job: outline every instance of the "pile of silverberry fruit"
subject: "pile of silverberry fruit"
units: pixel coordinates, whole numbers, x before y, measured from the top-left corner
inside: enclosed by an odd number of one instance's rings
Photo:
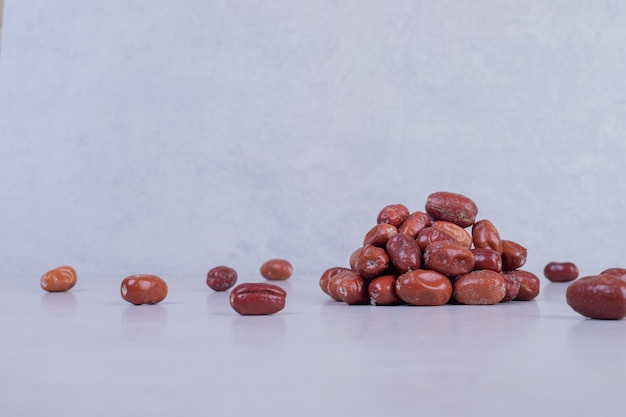
[[[502,239],[495,225],[487,219],[476,221],[478,210],[474,201],[464,195],[448,192],[434,192],[427,197],[424,211],[411,212],[404,204],[392,204],[382,208],[377,217],[377,224],[366,233],[362,245],[351,254],[349,261],[350,267],[332,267],[323,272],[319,281],[320,288],[333,299],[351,304],[436,306],[450,303],[472,305],[489,305],[510,301],[526,301],[534,299],[539,293],[540,279],[533,273],[520,269],[526,263],[527,249],[514,241]]]

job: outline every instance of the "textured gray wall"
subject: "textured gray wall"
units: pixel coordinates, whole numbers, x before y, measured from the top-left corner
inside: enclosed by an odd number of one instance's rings
[[[0,275],[38,278],[45,270],[63,263],[72,264],[83,278],[118,280],[129,273],[154,272],[171,278],[200,279],[212,265],[231,264],[245,277],[257,276],[260,263],[270,257],[285,257],[293,261],[297,274],[315,278],[328,266],[345,264],[385,204],[404,202],[411,210],[423,210],[426,195],[443,189],[471,196],[479,206],[479,218],[491,218],[504,236],[529,247],[528,269],[538,273],[549,260],[572,260],[585,275],[612,266],[624,266],[626,118],[626,1],[309,1],[129,1],[33,0],[6,2],[0,70]]]

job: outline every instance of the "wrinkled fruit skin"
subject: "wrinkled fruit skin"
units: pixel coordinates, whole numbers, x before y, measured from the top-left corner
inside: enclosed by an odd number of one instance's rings
[[[454,238],[460,245],[469,249],[472,245],[472,237],[469,232],[465,229],[451,222],[439,220],[432,222],[432,227],[441,231],[448,234]]]
[[[520,286],[518,294],[514,299],[516,301],[529,301],[537,297],[540,291],[540,280],[537,275],[528,271],[517,269],[519,270],[508,271],[504,273],[507,279],[514,279],[520,281]]]
[[[419,246],[422,251],[426,249],[431,243],[442,241],[446,241],[458,243],[456,239],[449,234],[440,229],[432,227],[426,227],[418,232],[416,240]]]
[[[342,300],[337,291],[339,285],[344,278],[351,278],[359,275],[358,273],[352,270],[345,271],[339,271],[333,275],[328,279],[327,291],[329,296],[336,301],[342,301]]]
[[[458,302],[462,304],[475,305],[490,305],[498,303],[503,300],[506,294],[506,284],[502,274],[488,270],[475,271],[462,275],[455,281],[453,291],[453,298]]]
[[[276,285],[265,283],[243,283],[233,288],[229,296],[231,306],[239,315],[268,315],[276,313],[280,311],[284,308],[286,299],[286,291]]]
[[[364,247],[365,247],[369,245],[365,245],[356,249],[350,256],[349,259],[349,263],[350,269],[355,270],[356,270],[357,261],[359,260],[360,256],[363,251]],[[373,246],[374,245],[370,245],[368,246]]]
[[[265,262],[260,268],[260,272],[263,277],[269,280],[285,280],[290,278],[293,272],[293,268],[291,264],[286,260],[280,259],[272,259]]]
[[[488,248],[493,250],[500,254],[503,252],[503,245],[498,231],[491,221],[484,219],[475,223],[472,228],[472,237],[475,248]]]
[[[367,289],[368,286],[365,280],[360,276],[355,274],[351,276],[346,276],[337,283],[336,292],[340,300],[350,305],[369,304],[370,301]]]
[[[501,257],[499,253],[492,249],[486,248],[475,248],[470,250],[473,253],[475,262],[474,267],[475,270],[488,269],[497,272],[502,272],[502,261]]]
[[[365,279],[368,280],[380,275],[388,269],[390,260],[388,255],[385,249],[371,245],[365,245],[360,252],[355,262],[355,271]]]
[[[155,304],[160,302],[165,299],[168,293],[168,287],[165,281],[156,275],[146,274],[139,274],[126,277],[121,284],[120,292],[123,299],[135,305],[150,304]]]
[[[521,288],[522,279],[517,279],[515,276],[508,273],[502,274],[504,279],[506,288],[506,292],[505,297],[500,302],[506,302],[515,300],[518,296]]]
[[[468,249],[454,242],[441,241],[430,244],[426,249],[424,253],[424,264],[427,269],[433,270],[441,273],[447,276],[454,276],[464,274],[473,270],[475,261],[473,253]]]
[[[370,298],[370,304],[375,305],[388,306],[401,304],[402,300],[396,295],[396,277],[393,275],[384,275],[375,278],[369,282],[368,289],[368,294]]]
[[[417,211],[409,215],[404,221],[398,228],[398,232],[406,234],[410,236],[415,239],[420,231],[426,227],[428,227],[432,224],[432,220],[430,216],[426,213]]]
[[[408,209],[405,205],[401,204],[392,204],[386,206],[381,210],[377,216],[377,223],[384,223],[392,225],[398,227],[403,223],[410,213]]]
[[[379,223],[372,228],[365,236],[363,241],[363,245],[367,245],[370,244],[375,246],[384,247],[389,239],[393,236],[399,232],[396,227],[390,224],[384,223]]]
[[[328,288],[328,284],[330,279],[335,275],[340,272],[352,271],[350,269],[343,267],[337,266],[335,267],[331,267],[324,271],[320,277],[319,281],[319,285],[321,289],[325,294],[329,295]]]
[[[402,233],[398,233],[389,239],[386,245],[386,250],[391,262],[399,273],[404,273],[411,270],[419,269],[421,265],[421,251],[416,241],[408,235]]]
[[[471,226],[475,221],[478,210],[476,204],[469,198],[460,194],[448,192],[436,192],[431,194],[427,198],[425,208],[427,213],[437,220],[442,220],[451,222],[463,228]]]
[[[419,306],[437,306],[446,304],[450,299],[452,295],[452,283],[445,275],[431,270],[414,270],[401,275],[397,278],[396,285],[396,295],[408,304]]]
[[[504,271],[511,271],[520,268],[525,264],[527,257],[527,252],[526,248],[519,244],[513,241],[507,240],[502,240],[503,250],[501,254],[502,258],[503,268]]]
[[[582,315],[593,319],[614,320],[618,320],[626,317],[626,281],[618,276],[605,274],[582,277],[571,283],[566,290],[566,297],[567,303],[573,310]]]
[[[65,265],[56,268],[47,272],[41,277],[40,282],[41,288],[49,292],[62,292],[67,291],[74,287],[77,281],[77,275],[74,269],[69,266]]]
[[[233,268],[226,266],[217,266],[208,271],[206,281],[207,285],[212,289],[216,291],[225,291],[233,287],[237,280],[237,272]]]

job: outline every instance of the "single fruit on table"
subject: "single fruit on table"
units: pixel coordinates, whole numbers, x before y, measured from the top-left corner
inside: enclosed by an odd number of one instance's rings
[[[544,268],[544,276],[552,282],[567,282],[572,281],[578,278],[579,271],[577,267],[574,263],[570,262],[549,262]]]
[[[40,282],[41,288],[49,292],[62,292],[67,291],[74,287],[77,281],[77,275],[75,271],[71,266],[63,265],[47,272],[41,277]]]
[[[618,276],[605,274],[582,277],[568,285],[566,292],[566,297],[567,303],[573,310],[582,315],[593,319],[618,320],[626,317],[626,281]]]
[[[269,280],[285,280],[292,276],[293,271],[293,267],[287,260],[279,259],[272,259],[267,261],[261,266],[260,271],[261,275],[265,278]]]
[[[230,294],[230,305],[239,315],[268,315],[276,313],[280,311],[284,308],[286,299],[286,291],[276,285],[264,283],[244,283],[235,287]]]
[[[217,266],[208,271],[206,281],[207,285],[212,289],[216,291],[224,291],[229,289],[234,286],[237,280],[237,272],[233,268],[226,266]]]
[[[148,274],[138,274],[125,277],[121,284],[120,292],[123,299],[135,305],[150,304],[155,304],[160,302],[165,299],[168,293],[168,287],[165,281],[156,275]]]

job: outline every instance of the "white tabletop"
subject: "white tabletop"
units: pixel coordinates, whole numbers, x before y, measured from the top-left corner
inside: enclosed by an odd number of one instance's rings
[[[586,319],[568,308],[563,294],[567,285],[543,282],[542,292],[535,301],[505,303],[492,306],[393,307],[351,306],[331,300],[317,288],[317,277],[297,275],[279,284],[289,292],[285,310],[271,316],[239,316],[229,307],[228,292],[215,293],[200,280],[170,280],[170,295],[160,305],[132,306],[119,297],[119,281],[108,279],[82,281],[68,293],[46,293],[38,288],[38,281],[4,280],[3,291],[7,295],[0,307],[3,358],[0,379],[0,414],[4,416],[35,415],[95,416],[254,415],[443,415],[604,415],[623,409],[622,382],[625,370],[626,321],[602,321]]]

